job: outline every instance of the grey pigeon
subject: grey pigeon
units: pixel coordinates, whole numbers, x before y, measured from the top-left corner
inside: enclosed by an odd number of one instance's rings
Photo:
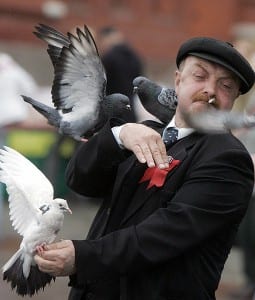
[[[177,105],[177,96],[174,89],[168,88],[163,87],[159,85],[145,77],[139,76],[133,80],[134,91],[137,93],[142,104],[145,109],[163,123],[168,124],[172,118],[175,113]]]
[[[230,111],[221,111],[213,109],[208,110],[203,112],[188,114],[185,115],[185,120],[189,127],[196,129],[196,131],[207,133],[223,133],[234,129],[249,128],[255,127],[255,115],[249,115],[243,111],[243,113]]]
[[[9,195],[8,202],[9,200],[10,219],[15,230],[23,237],[19,249],[8,261],[2,268],[3,274],[3,279],[11,283],[11,287],[16,290],[17,294],[23,296],[27,295],[32,296],[56,278],[40,271],[34,261],[34,256],[37,250],[43,251],[43,245],[53,242],[62,226],[65,211],[71,212],[66,201],[59,198],[53,199],[53,188],[50,182],[38,168],[22,155],[13,149],[5,146],[0,152],[0,181],[6,184],[7,191]]]
[[[86,25],[83,30],[76,28],[76,34],[69,33],[65,36],[53,28],[41,24],[36,27],[37,31],[35,35],[48,43],[48,52],[54,67],[54,78],[51,92],[54,108],[46,105],[26,96],[22,96],[25,101],[29,103],[40,113],[46,117],[49,123],[57,128],[60,134],[67,135],[79,141],[84,138],[88,138],[98,131],[106,122],[110,117],[120,117],[124,118],[130,114],[130,105],[128,96],[120,94],[114,94],[106,96],[105,92],[106,82],[106,76],[105,71],[98,53],[97,47],[93,38]]]

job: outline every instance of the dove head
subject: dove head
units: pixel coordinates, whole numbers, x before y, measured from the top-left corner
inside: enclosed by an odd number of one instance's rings
[[[72,212],[68,205],[66,200],[60,198],[56,198],[55,200],[54,198],[54,203],[58,208],[60,211],[65,212],[70,212],[68,213],[72,214]]]

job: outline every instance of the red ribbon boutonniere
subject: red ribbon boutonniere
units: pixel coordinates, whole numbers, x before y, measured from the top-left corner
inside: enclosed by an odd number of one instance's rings
[[[139,183],[146,182],[144,181],[149,181],[149,183],[146,189],[148,189],[154,186],[158,187],[162,187],[164,184],[167,174],[173,169],[180,163],[180,160],[176,160],[171,156],[169,156],[169,164],[168,168],[163,169],[159,169],[158,167],[147,168],[143,176],[140,180]]]

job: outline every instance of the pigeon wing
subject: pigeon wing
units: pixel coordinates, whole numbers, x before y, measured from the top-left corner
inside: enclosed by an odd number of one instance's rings
[[[0,149],[0,181],[6,184],[6,188],[9,195],[8,202],[9,200],[10,217],[13,227],[20,235],[24,235],[25,232],[36,218],[42,204],[44,204],[53,200],[53,188],[50,182],[40,170],[20,153],[11,148],[5,146],[4,149]]]
[[[85,25],[84,32],[77,27],[76,36],[68,32],[68,36],[70,43],[69,47],[65,47],[62,49],[61,56],[55,70],[55,74],[52,89],[52,96],[54,104],[57,109],[61,109],[63,113],[70,112],[65,115],[75,126],[75,120],[85,122],[93,122],[93,120],[87,120],[90,118],[97,120],[99,112],[100,103],[103,99],[105,94],[106,77],[104,68],[98,53],[97,47],[91,34]],[[66,119],[64,115],[62,119]]]
[[[69,39],[63,34],[55,29],[49,26],[42,24],[37,25],[39,26],[35,26],[36,30],[34,33],[36,36],[47,43],[48,43],[48,47],[47,51],[49,55],[53,65],[55,67],[59,60],[61,53],[63,47],[67,47],[71,44],[70,43]]]
[[[249,115],[245,113],[234,112],[224,111],[220,111],[212,109],[207,111],[201,112],[194,114],[189,114],[185,115],[185,119],[187,124],[198,131],[208,133],[222,133],[226,132],[230,130],[244,128],[250,128],[255,127],[255,115]]]
[[[178,102],[176,93],[174,89],[170,88],[165,88],[163,87],[160,94],[159,93],[158,99],[159,103],[160,103],[165,106],[172,110],[176,110],[177,104]]]

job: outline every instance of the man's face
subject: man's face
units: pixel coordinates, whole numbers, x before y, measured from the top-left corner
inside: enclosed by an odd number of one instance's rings
[[[240,83],[234,74],[223,67],[217,64],[212,63],[206,60],[192,56],[188,56],[183,62],[180,67],[179,71],[176,71],[175,85],[175,89],[178,96],[178,104],[176,112],[176,125],[180,127],[186,127],[184,115],[188,113],[194,113],[206,110],[212,108],[222,110],[231,110],[235,99],[239,96],[239,91]],[[212,103],[208,103],[210,99],[214,99]]]

